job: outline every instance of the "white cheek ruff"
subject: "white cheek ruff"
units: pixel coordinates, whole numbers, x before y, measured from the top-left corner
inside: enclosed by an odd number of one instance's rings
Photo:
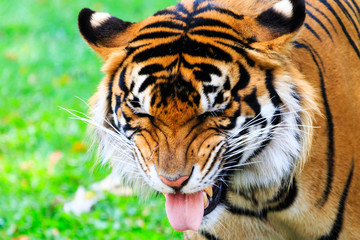
[[[111,124],[106,115],[108,110],[107,93],[108,95],[107,87],[103,83],[99,88],[96,104],[90,109],[92,117],[87,121],[90,126],[92,134],[90,135],[93,139],[94,145],[98,145],[97,153],[101,165],[109,165],[112,167],[113,173],[123,180],[124,184],[132,187],[137,192],[142,193],[143,196],[151,192],[150,190],[146,185],[140,171],[134,158],[133,144],[121,133],[115,128],[109,129],[104,126],[105,121],[109,126]],[[113,115],[115,125],[118,121],[116,115]]]
[[[232,179],[235,188],[244,188],[249,189],[251,188],[283,184],[282,181],[289,178],[293,174],[294,169],[302,165],[307,152],[310,131],[309,130],[312,126],[298,124],[307,124],[309,120],[303,121],[304,118],[309,119],[308,113],[309,109],[303,109],[297,99],[292,96],[294,92],[294,86],[289,76],[281,76],[283,81],[279,81],[274,84],[281,99],[285,104],[281,110],[281,122],[275,126],[265,127],[264,130],[249,129],[248,149],[245,148],[239,166],[243,163],[245,167],[240,171],[236,171]],[[251,158],[253,152],[259,146],[262,141],[257,135],[260,131],[267,132],[271,131],[271,140],[258,154]],[[276,114],[275,109],[265,105],[262,108],[262,114]],[[270,119],[266,116],[268,123]],[[298,119],[302,119],[300,123]],[[250,161],[248,163],[243,161]]]
[[[245,188],[268,186],[281,184],[283,179],[288,177],[292,172],[296,164],[295,161],[300,158],[302,151],[302,144],[296,139],[297,134],[302,134],[300,129],[296,129],[296,120],[294,116],[284,114],[283,117],[282,123],[275,128],[271,141],[258,155],[250,159],[252,163],[249,168],[236,172],[233,178],[236,186],[247,187]],[[243,159],[247,159],[251,154],[244,155]]]

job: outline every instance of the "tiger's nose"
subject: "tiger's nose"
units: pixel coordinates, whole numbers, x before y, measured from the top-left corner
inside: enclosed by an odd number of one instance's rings
[[[185,176],[179,177],[179,178],[174,180],[170,180],[162,176],[159,176],[162,182],[163,182],[167,185],[171,187],[175,187],[177,188],[181,187],[184,183],[189,177],[190,176]]]

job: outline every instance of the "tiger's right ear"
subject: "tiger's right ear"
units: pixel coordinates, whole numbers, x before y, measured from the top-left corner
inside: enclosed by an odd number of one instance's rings
[[[106,13],[93,11],[87,8],[85,8],[80,11],[78,18],[78,24],[80,32],[82,36],[94,51],[98,53],[101,56],[106,59],[115,49],[126,45],[129,41],[132,34],[129,32],[133,23],[123,21]]]

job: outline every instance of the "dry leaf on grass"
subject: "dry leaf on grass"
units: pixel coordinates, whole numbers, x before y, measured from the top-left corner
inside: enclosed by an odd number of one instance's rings
[[[48,167],[48,174],[52,175],[54,173],[55,167],[59,160],[63,157],[63,153],[60,151],[56,151],[52,153],[49,158]]]
[[[11,240],[30,240],[30,238],[26,235],[22,235],[15,237],[11,238]]]

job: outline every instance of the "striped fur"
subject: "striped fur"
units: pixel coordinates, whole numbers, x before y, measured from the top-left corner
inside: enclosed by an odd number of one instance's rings
[[[91,102],[93,120],[103,162],[109,162],[124,179],[135,187],[149,186],[156,191],[170,193],[180,191],[186,195],[212,186],[216,191],[216,200],[211,200],[211,209],[206,209],[199,232],[184,232],[185,239],[357,239],[360,234],[359,146],[360,98],[360,2],[356,0],[277,0],[185,0],[174,6],[160,11],[138,23],[126,22],[104,13],[96,13],[89,9],[82,10],[79,16],[79,28],[85,40],[106,61],[103,70],[106,74]],[[165,184],[159,176],[172,180],[186,175],[190,178],[180,187],[172,187]]]

